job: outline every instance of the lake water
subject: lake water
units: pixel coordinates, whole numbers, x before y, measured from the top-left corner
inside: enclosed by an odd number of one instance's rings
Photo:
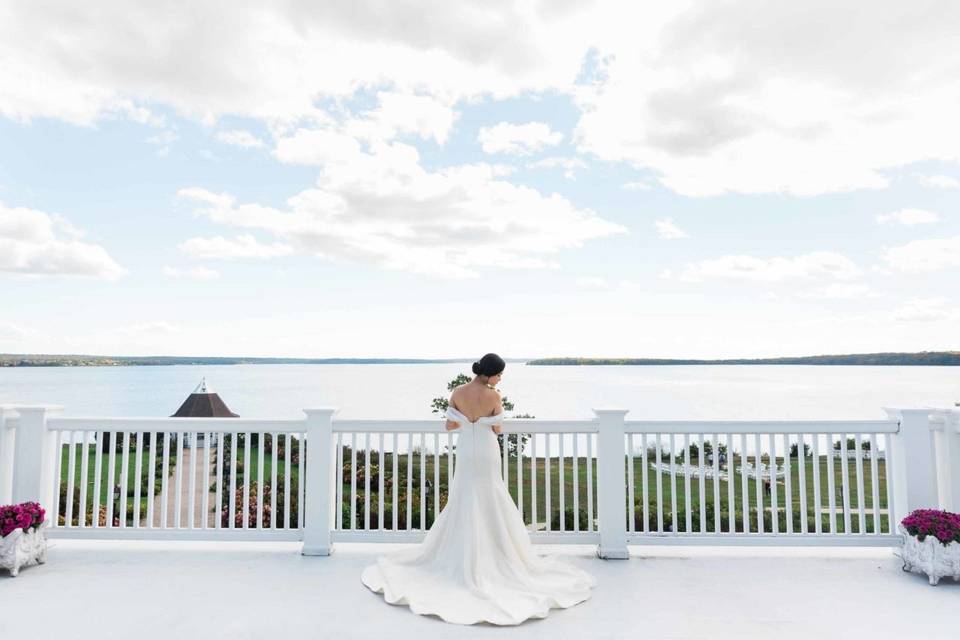
[[[805,418],[883,418],[882,407],[926,406],[947,407],[960,400],[960,367],[744,366],[534,366],[509,362],[499,389],[515,406],[515,413],[529,413],[540,418],[592,418],[591,407],[629,408],[628,418],[716,419]],[[108,416],[163,416],[172,414],[204,376],[233,411],[244,417],[301,417],[303,408],[331,405],[340,408],[339,418],[436,418],[430,411],[431,398],[448,395],[445,385],[459,373],[470,373],[470,362],[433,364],[291,365],[0,368],[0,404],[55,404],[64,406],[65,415]]]

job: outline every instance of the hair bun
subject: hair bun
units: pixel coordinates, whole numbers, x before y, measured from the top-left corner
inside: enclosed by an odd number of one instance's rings
[[[473,363],[472,370],[475,375],[493,376],[498,375],[505,369],[505,361],[494,353],[487,353],[480,360]]]

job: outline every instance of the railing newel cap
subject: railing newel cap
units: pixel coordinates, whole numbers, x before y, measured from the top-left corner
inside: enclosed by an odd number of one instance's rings
[[[317,407],[307,408],[302,409],[303,413],[309,416],[313,414],[330,414],[331,416],[335,415],[340,412],[340,407],[326,406],[321,406]]]
[[[631,410],[614,407],[592,407],[591,409],[595,414],[600,415],[615,415],[619,414],[624,416]]]
[[[913,406],[909,407],[882,407],[883,411],[892,416],[900,416],[905,413],[932,413],[938,410],[938,407],[926,406]]]
[[[928,425],[931,431],[941,430],[943,426],[937,426],[942,424],[947,419],[945,415],[948,410],[942,408],[926,406],[912,407],[883,407],[883,411],[892,419],[896,420],[898,424],[897,434],[901,431],[905,417],[908,416],[924,415],[928,421]]]

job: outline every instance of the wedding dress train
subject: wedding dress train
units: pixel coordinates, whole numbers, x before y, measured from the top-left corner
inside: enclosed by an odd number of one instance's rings
[[[408,605],[412,612],[423,615],[436,615],[448,622],[462,624],[486,622],[498,625],[516,625],[529,618],[545,618],[551,608],[567,608],[588,599],[597,581],[592,575],[558,558],[542,557],[536,554],[518,510],[509,494],[500,474],[500,453],[496,435],[490,427],[503,420],[504,412],[472,421],[453,407],[446,410],[446,417],[460,423],[453,479],[446,504],[418,546],[382,556],[362,571],[361,580],[372,591],[383,594],[387,603]]]

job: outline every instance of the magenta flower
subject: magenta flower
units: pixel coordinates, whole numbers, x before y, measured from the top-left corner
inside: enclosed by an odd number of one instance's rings
[[[912,512],[900,522],[910,535],[916,536],[921,542],[930,534],[945,545],[951,542],[960,542],[960,514],[941,510],[925,509],[919,509]]]
[[[22,529],[26,532],[33,528],[40,526],[45,517],[45,511],[37,502],[25,502],[20,504],[0,506],[0,537],[5,537],[17,529]]]

